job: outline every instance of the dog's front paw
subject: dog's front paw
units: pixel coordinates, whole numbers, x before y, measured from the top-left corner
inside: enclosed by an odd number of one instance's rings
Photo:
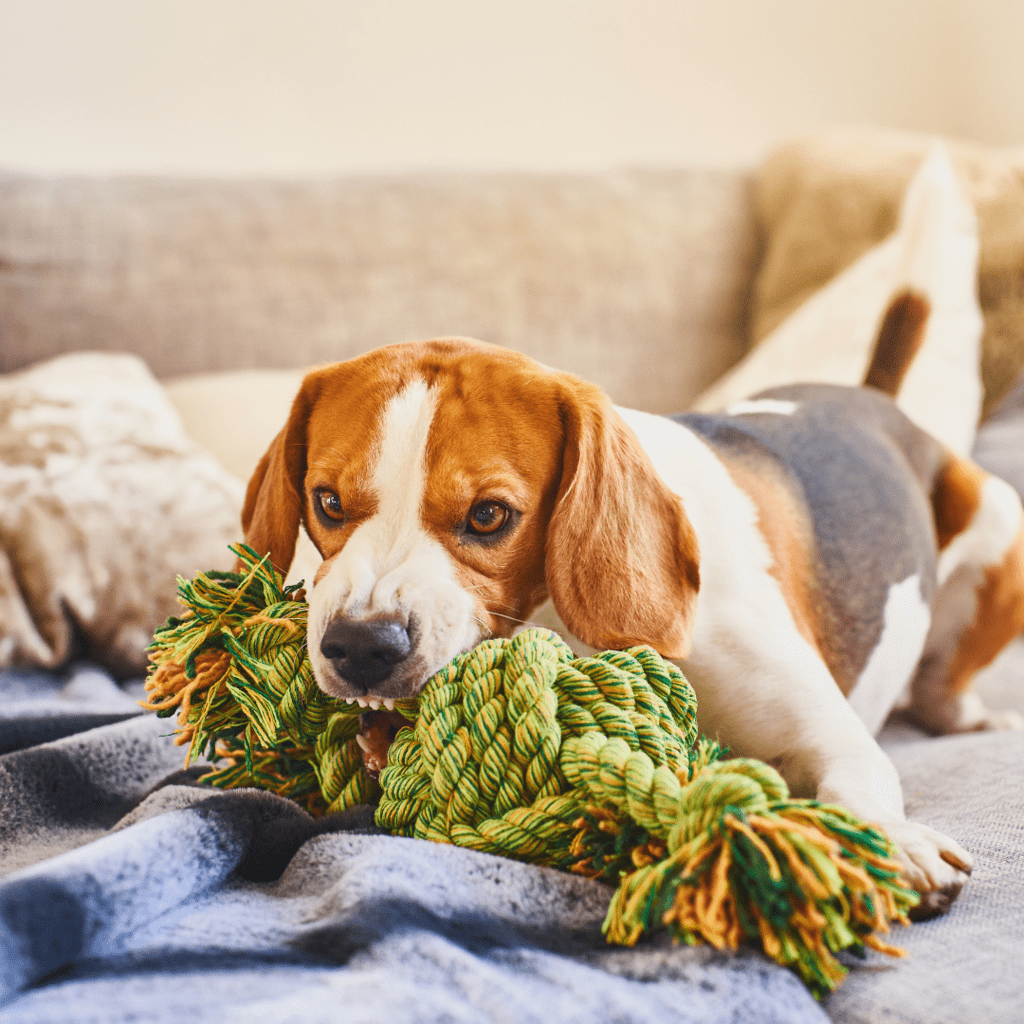
[[[947,912],[971,873],[973,862],[972,856],[953,840],[928,826],[914,822],[901,821],[882,824],[887,836],[899,847],[899,853],[909,885],[920,894],[920,902],[909,915],[913,920],[923,920]]]

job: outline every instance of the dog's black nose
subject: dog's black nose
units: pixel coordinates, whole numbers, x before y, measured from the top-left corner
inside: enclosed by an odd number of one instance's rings
[[[406,659],[412,648],[407,626],[393,619],[387,618],[358,621],[338,618],[332,621],[321,639],[320,648],[322,653],[333,665],[336,671],[344,680],[366,692],[374,685],[390,676],[395,666]]]

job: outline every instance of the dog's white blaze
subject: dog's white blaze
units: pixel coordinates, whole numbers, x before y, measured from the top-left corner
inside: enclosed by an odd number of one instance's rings
[[[1000,564],[1022,527],[1021,499],[1009,484],[997,477],[988,476],[982,486],[980,503],[968,527],[954,537],[940,555],[938,566],[938,583],[943,586],[954,570],[963,565],[972,565],[980,568]]]
[[[911,678],[923,652],[931,621],[930,607],[922,598],[920,576],[915,574],[890,588],[885,604],[883,631],[866,665],[848,696],[848,701],[872,734],[876,734]]]
[[[440,545],[426,534],[419,523],[425,482],[425,455],[436,399],[423,380],[414,381],[389,401],[382,412],[380,433],[371,464],[371,486],[377,502],[377,512],[356,529],[326,576],[314,590],[322,603],[330,604],[330,614],[342,613],[359,618],[396,611],[396,587],[384,584],[396,571],[409,570],[411,560],[421,563],[425,555],[430,562]],[[438,565],[421,566],[436,571]]]
[[[315,638],[322,635],[332,617],[339,614],[356,619],[395,614],[414,627],[417,656],[426,664],[429,674],[480,639],[480,627],[473,615],[473,601],[457,583],[450,558],[443,545],[423,528],[421,517],[426,480],[426,450],[437,397],[423,380],[415,380],[388,402],[382,414],[380,439],[375,450],[371,472],[372,489],[377,500],[377,512],[357,528],[311,596],[310,654],[315,666],[322,660],[321,671],[328,672]]]
[[[726,415],[772,414],[789,416],[794,414],[799,409],[799,404],[790,400],[770,399],[762,399],[740,400],[729,404],[724,410]]]
[[[427,442],[436,404],[436,396],[421,379],[410,384],[390,401],[384,410],[381,436],[372,473],[372,485],[378,505],[377,513],[353,534],[353,541],[361,531],[371,542],[375,563],[371,568],[378,577],[400,565],[419,541],[427,537],[420,521],[426,475],[425,458]]]

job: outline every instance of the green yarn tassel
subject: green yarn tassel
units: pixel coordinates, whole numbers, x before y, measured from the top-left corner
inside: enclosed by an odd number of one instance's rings
[[[722,751],[706,743],[685,774],[660,771],[643,752],[631,751],[619,741],[591,733],[566,745],[562,763],[568,777],[591,804],[591,816],[604,824],[579,833],[575,849],[595,862],[594,851],[611,846],[609,837],[639,824],[646,832],[614,857],[605,852],[603,876],[620,882],[603,928],[610,941],[632,946],[644,932],[665,925],[679,941],[735,949],[744,940],[755,940],[772,958],[796,970],[816,996],[832,991],[847,973],[834,954],[846,948],[859,954],[866,945],[895,956],[901,952],[878,937],[892,920],[907,923],[906,912],[918,898],[903,886],[893,847],[882,833],[859,821],[841,807],[790,798],[785,782],[772,767],[752,759],[717,760]]]
[[[153,667],[146,683],[147,700],[141,705],[164,718],[178,712],[177,744],[188,744],[187,765],[204,754],[212,761],[227,760],[227,765],[203,777],[205,782],[224,788],[251,786],[268,789],[294,800],[317,816],[375,800],[380,789],[365,773],[357,740],[360,708],[324,694],[316,685],[306,651],[307,606],[298,585],[286,588],[268,561],[243,544],[231,547],[244,566],[244,572],[207,572],[190,581],[179,579],[179,600],[188,611],[157,630],[149,651]],[[416,700],[396,701],[396,709],[412,716]]]
[[[632,945],[646,932],[665,927],[679,941],[733,949],[750,940],[797,973],[818,997],[834,989],[847,972],[835,954],[869,948],[901,955],[878,937],[918,901],[903,884],[895,849],[881,832],[857,820],[843,808],[790,798],[785,781],[766,763],[725,757],[718,744],[698,736],[695,695],[679,669],[645,646],[578,659],[561,639],[541,629],[482,643],[436,672],[416,699],[395,702],[410,725],[392,740],[378,784],[367,777],[358,740],[361,708],[328,696],[317,688],[305,649],[307,605],[297,587],[286,588],[267,560],[245,545],[237,546],[242,572],[202,574],[192,581],[179,580],[179,595],[188,612],[156,631],[145,706],[165,717],[178,712],[178,743],[189,745],[187,763],[202,755],[227,763],[203,778],[222,788],[255,785],[294,799],[315,815],[376,802],[376,822],[393,834],[437,841],[602,878],[617,887],[603,928],[610,942]]]

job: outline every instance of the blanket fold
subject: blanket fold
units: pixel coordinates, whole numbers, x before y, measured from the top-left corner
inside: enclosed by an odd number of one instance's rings
[[[909,1024],[1012,1024],[1024,997],[1020,974],[1008,968],[1024,940],[1019,821],[1024,820],[1024,734],[979,734],[930,741],[907,735],[889,748],[904,784],[909,814],[954,835],[977,856],[974,876],[948,915],[892,935],[911,955],[894,964],[870,953],[833,995],[817,1005],[796,977],[751,949],[732,956],[703,947],[674,947],[656,935],[632,949],[607,947],[600,930],[611,891],[599,882],[468,850],[379,834],[368,808],[315,820],[291,801],[255,790],[216,791],[197,784],[165,722],[147,714],[0,755],[0,1024],[115,1022],[334,1022],[596,1022],[856,1022],[883,1019]]]
[[[251,789],[222,792],[194,784],[162,722],[148,715],[0,757],[0,800],[8,812],[0,829],[0,867],[9,872],[0,885],[0,1023],[51,1020],[304,1020],[431,1021],[436,1019],[554,1021],[615,1019],[635,1022],[756,1020],[822,1022],[823,1013],[796,978],[752,951],[732,956],[654,942],[639,950],[608,949],[600,929],[611,891],[599,882],[465,850],[378,834],[367,807],[316,821],[289,800]]]

